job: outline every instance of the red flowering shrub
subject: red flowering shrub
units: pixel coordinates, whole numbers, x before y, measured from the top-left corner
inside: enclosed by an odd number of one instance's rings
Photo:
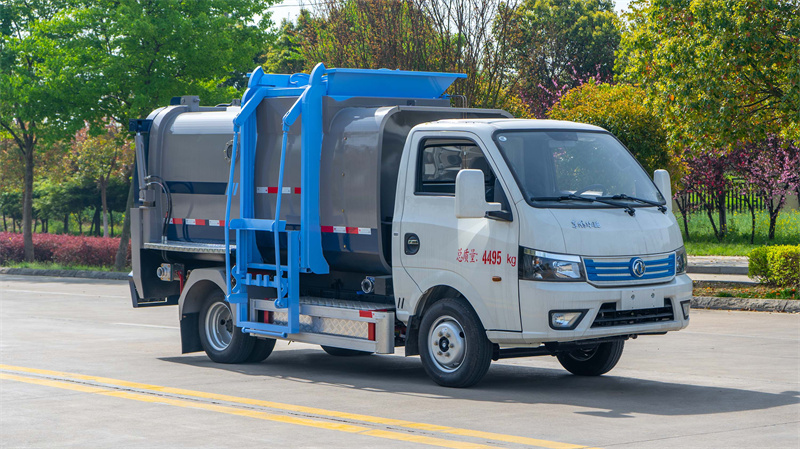
[[[48,234],[33,234],[35,260],[39,262],[50,262],[71,265],[113,266],[116,252],[119,244],[119,238],[109,238]],[[16,262],[24,261],[24,246],[22,234],[5,232],[0,232],[0,265]]]

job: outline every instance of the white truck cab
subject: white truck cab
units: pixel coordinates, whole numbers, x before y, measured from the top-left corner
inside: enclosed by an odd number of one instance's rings
[[[132,212],[132,261],[131,288],[133,307],[178,305],[183,353],[205,351],[215,363],[258,363],[269,356],[277,339],[318,344],[332,356],[390,354],[402,346],[406,356],[420,355],[426,372],[440,385],[455,387],[472,386],[485,375],[493,359],[553,354],[574,375],[603,375],[615,366],[628,339],[682,329],[688,325],[692,289],[679,227],[671,211],[669,176],[660,169],[651,178],[616,137],[596,126],[562,121],[512,119],[506,111],[452,107],[444,92],[459,74],[325,68],[320,63],[311,74],[277,75],[255,70],[241,103],[200,108],[198,97],[183,97],[130,125],[136,137],[138,201]]]

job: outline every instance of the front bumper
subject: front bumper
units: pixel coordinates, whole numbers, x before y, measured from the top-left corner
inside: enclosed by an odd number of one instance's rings
[[[652,285],[599,288],[586,283],[519,281],[520,308],[523,333],[495,332],[488,332],[489,339],[501,345],[536,345],[546,342],[563,342],[595,338],[664,332],[684,329],[689,323],[689,319],[684,317],[680,302],[692,300],[692,281],[685,275],[679,275],[666,283]],[[596,327],[592,327],[603,304],[614,303],[617,310],[646,309],[653,307],[661,307],[666,303],[665,299],[670,299],[673,317],[671,320],[631,324],[624,324]],[[587,310],[586,314],[574,330],[558,330],[550,328],[549,315],[550,310]]]

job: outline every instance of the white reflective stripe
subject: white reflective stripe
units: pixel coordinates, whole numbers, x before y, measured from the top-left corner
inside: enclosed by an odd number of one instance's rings
[[[346,227],[344,226],[334,226],[333,228],[333,232],[335,233],[346,234],[347,232]]]
[[[220,227],[224,225],[222,220],[208,220],[208,225],[211,226]]]
[[[184,223],[188,225],[196,225],[196,223],[195,219],[187,218],[185,220],[184,218]]]
[[[363,235],[371,235],[371,228],[358,228],[358,234]]]
[[[256,194],[276,194],[278,189],[277,186],[274,187],[262,186],[256,188]],[[300,188],[290,187],[285,186],[280,190],[284,194],[300,194],[296,191]]]

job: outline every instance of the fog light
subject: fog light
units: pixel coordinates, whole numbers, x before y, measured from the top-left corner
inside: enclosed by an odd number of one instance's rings
[[[550,328],[557,330],[572,330],[576,328],[586,313],[586,310],[568,310],[564,311],[550,311]]]
[[[684,319],[688,321],[689,317],[691,302],[692,301],[689,300],[681,302],[682,310]]]

